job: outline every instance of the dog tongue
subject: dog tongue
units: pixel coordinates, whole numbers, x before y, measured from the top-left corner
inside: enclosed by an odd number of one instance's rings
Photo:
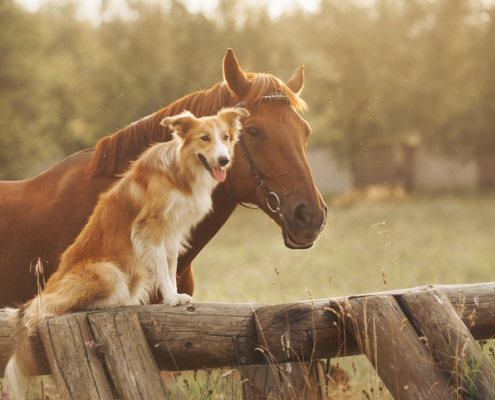
[[[213,177],[220,183],[225,181],[226,177],[226,170],[223,168],[212,167],[212,168]]]

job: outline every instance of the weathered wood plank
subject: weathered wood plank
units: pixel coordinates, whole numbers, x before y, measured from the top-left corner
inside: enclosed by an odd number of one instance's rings
[[[259,343],[261,347],[269,351],[271,360],[281,362],[309,361],[313,358],[322,358],[358,354],[359,350],[355,339],[338,326],[338,319],[329,309],[329,299],[313,301],[260,307],[256,312],[256,325]]]
[[[308,400],[313,399],[320,400],[318,381],[315,371],[314,363],[297,363],[284,363],[267,365],[247,366],[242,368],[243,376],[244,380],[245,400],[291,399],[303,399]]]
[[[257,339],[253,311],[261,305],[214,303],[191,303],[185,306],[169,307],[158,305],[132,308],[137,314],[142,325],[154,357],[160,369],[176,370],[199,369],[205,367],[211,368],[237,365],[235,347],[232,339],[235,335],[241,365],[259,364],[263,362],[263,358],[255,349],[257,345]]]
[[[495,370],[487,359],[483,355],[480,348],[466,326],[461,320],[446,295],[437,289],[432,291],[408,293],[402,296],[399,302],[407,317],[413,324],[419,334],[427,338],[427,345],[441,370],[445,372],[458,391],[464,397],[475,399],[495,399]]]
[[[158,305],[128,308],[137,313],[156,362],[160,369],[193,369],[205,366],[211,368],[235,365],[235,350],[232,344],[231,336],[238,336],[239,357],[242,365],[255,365],[265,361],[259,352],[254,350],[258,346],[259,326],[253,315],[253,310],[258,310],[258,316],[267,320],[262,322],[267,342],[260,338],[259,345],[268,346],[278,362],[290,361],[294,359],[308,360],[312,357],[321,358],[358,354],[360,351],[353,337],[342,333],[336,325],[337,320],[327,309],[331,300],[343,300],[336,298],[279,305],[212,303],[193,303],[187,306],[169,307]],[[443,286],[429,286],[405,290],[355,296],[349,298],[358,298],[389,294],[396,298],[412,291],[441,290],[454,305],[458,302],[460,294],[466,297],[466,309],[463,319],[464,323],[475,308],[477,317],[471,332],[476,340],[492,338],[495,333],[495,282],[483,284]],[[6,325],[5,314],[0,309],[0,374],[2,374],[7,361],[10,328]],[[287,358],[287,353],[282,350],[280,339],[285,333],[289,325],[291,334],[291,352]],[[51,373],[44,357],[45,367],[41,372],[47,374]],[[150,323],[152,316],[158,327],[158,332]],[[169,354],[176,354],[175,362]]]
[[[455,399],[452,390],[446,377],[435,364],[429,352],[418,336],[414,328],[408,320],[393,296],[373,296],[373,297],[353,299],[334,305],[334,309],[341,315],[346,328],[352,332],[363,352],[367,357],[394,398],[403,400],[412,399]]]
[[[41,322],[38,327],[38,332],[44,346],[50,366],[60,394],[65,399],[104,399],[113,400],[114,396],[103,367],[98,357],[96,348],[86,345],[92,338],[86,313],[76,313],[54,318],[50,318]]]
[[[122,308],[110,311],[89,314],[88,316],[94,336],[94,340],[102,352],[107,370],[121,399],[127,399],[131,400],[156,398],[168,400],[171,396],[171,391],[167,388],[153,359],[147,342],[136,314],[127,309]]]

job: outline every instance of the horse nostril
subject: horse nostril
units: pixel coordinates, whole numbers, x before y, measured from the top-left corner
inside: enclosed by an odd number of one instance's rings
[[[230,160],[228,157],[222,156],[223,157],[219,157],[218,160],[219,164],[223,167],[227,166],[229,164]]]
[[[296,224],[300,224],[304,225],[309,223],[311,219],[311,216],[308,208],[305,204],[301,204],[297,206],[296,207],[293,212],[293,220]]]

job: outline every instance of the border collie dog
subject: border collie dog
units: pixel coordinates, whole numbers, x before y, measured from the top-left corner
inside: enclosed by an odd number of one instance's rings
[[[161,123],[172,131],[173,139],[167,142],[156,144],[145,151],[115,185],[102,195],[87,224],[71,246],[63,253],[58,270],[51,276],[42,292],[19,308],[7,310],[9,321],[13,328],[13,349],[5,373],[5,383],[13,398],[19,398],[23,377],[37,373],[31,342],[36,335],[36,325],[45,318],[77,311],[108,308],[125,305],[149,304],[151,297],[159,291],[163,297],[163,304],[173,306],[190,302],[191,296],[177,293],[176,276],[178,254],[185,249],[191,229],[202,220],[212,208],[211,194],[217,183],[226,180],[226,169],[230,164],[241,127],[240,118],[250,115],[245,108],[227,108],[220,110],[216,116],[197,118],[187,111],[177,116],[165,118]]]

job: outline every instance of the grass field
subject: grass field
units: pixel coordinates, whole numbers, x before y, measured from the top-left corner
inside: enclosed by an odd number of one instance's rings
[[[194,301],[252,302],[279,303],[309,300],[309,290],[313,298],[325,298],[434,284],[462,284],[495,281],[495,194],[481,195],[467,194],[445,195],[418,195],[397,200],[376,202],[363,199],[350,206],[333,207],[326,232],[313,249],[302,251],[287,250],[283,245],[280,231],[261,210],[252,211],[239,207],[231,218],[214,239],[202,252],[195,262],[196,291]],[[364,398],[363,389],[369,392],[375,381],[375,373],[364,356],[336,360],[350,375],[352,390],[346,394],[339,389],[330,395],[347,399]],[[374,394],[376,399],[391,399],[385,390],[382,395]],[[372,224],[387,223],[372,229]],[[327,204],[332,205],[334,199],[328,198]],[[386,286],[383,279],[382,269],[386,279]],[[484,354],[489,355],[487,345]]]
[[[302,251],[287,250],[284,246],[279,228],[260,210],[249,210],[239,207],[224,227],[195,260],[194,266],[196,285],[194,301],[256,302],[277,303],[308,300],[310,290],[314,299],[373,292],[384,290],[382,268],[386,277],[388,290],[431,284],[462,284],[495,281],[495,194],[481,196],[468,195],[446,196],[415,196],[398,201],[378,202],[363,201],[351,206],[333,208],[327,226],[327,233],[313,249]],[[397,242],[387,247],[391,240],[388,234],[381,240],[382,226],[372,230],[371,225],[384,222]],[[274,272],[275,267],[280,273],[280,277]]]

